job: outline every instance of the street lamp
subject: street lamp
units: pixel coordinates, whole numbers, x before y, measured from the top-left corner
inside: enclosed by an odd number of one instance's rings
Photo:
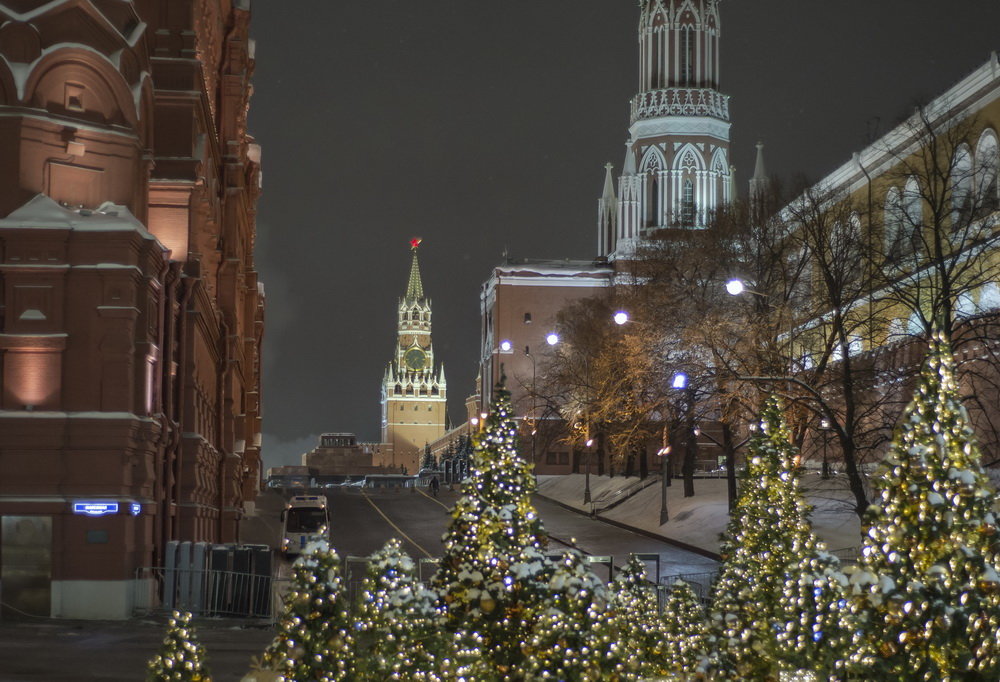
[[[506,353],[511,351],[512,345],[510,341],[505,339],[500,343],[499,347],[501,351]]]
[[[550,332],[546,337],[546,342],[551,346],[558,344],[560,339],[559,335],[555,332]]]
[[[661,460],[661,500],[660,519],[659,523],[661,526],[669,520],[669,515],[667,503],[667,488],[669,484],[669,456],[671,447],[666,444],[667,436],[666,426],[664,426],[664,444],[657,453]]]
[[[820,423],[820,429],[823,435],[822,451],[823,457],[822,461],[821,478],[827,481],[830,477],[830,471],[828,459],[828,445],[829,433],[831,430],[831,420],[823,418]]]
[[[684,496],[693,496],[693,470],[696,453],[696,447],[694,411],[695,387],[690,384],[688,376],[684,372],[679,372],[674,375],[671,385],[673,389],[684,391],[684,436],[685,450],[682,462],[682,470],[684,481]]]
[[[587,460],[585,472],[585,479],[584,504],[591,504],[590,476],[591,454],[590,448],[593,444],[593,439],[589,437],[589,425],[588,423],[587,432],[587,439],[585,442],[586,454]]]
[[[613,316],[613,321],[619,326],[623,325],[629,321],[629,314],[625,311],[616,311]]]
[[[532,393],[531,414],[531,461],[533,465],[536,463],[536,445],[537,423],[535,414],[536,410],[536,365],[534,356],[530,352],[530,346],[526,345],[524,351],[525,356],[531,361],[532,371],[532,380],[531,389]]]

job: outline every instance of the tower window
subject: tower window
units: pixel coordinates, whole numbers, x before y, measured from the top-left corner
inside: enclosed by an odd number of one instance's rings
[[[530,312],[525,312],[524,315],[524,324],[531,324],[532,320],[532,316]]]
[[[690,180],[685,180],[683,187],[683,191],[681,205],[681,222],[683,227],[693,227],[695,223],[695,208],[693,184]]]
[[[689,26],[685,26],[680,29],[680,74],[681,84],[687,86],[691,85],[693,81],[694,61],[694,44],[693,27]]]

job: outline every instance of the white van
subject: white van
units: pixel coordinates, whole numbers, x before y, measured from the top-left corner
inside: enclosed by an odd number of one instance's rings
[[[280,547],[281,553],[287,556],[300,554],[310,541],[316,539],[329,540],[330,521],[325,496],[315,495],[292,496],[281,515],[282,531]]]

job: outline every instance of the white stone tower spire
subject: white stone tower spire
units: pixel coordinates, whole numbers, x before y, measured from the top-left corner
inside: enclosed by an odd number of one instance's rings
[[[601,240],[599,254],[613,259],[628,258],[640,240],[661,229],[703,229],[713,208],[731,200],[729,149],[729,97],[718,92],[720,41],[719,0],[641,0],[639,27],[639,93],[633,98],[625,167],[619,180],[617,228],[613,240]]]
[[[769,183],[765,167],[763,151],[764,147],[763,142],[759,141],[756,144],[756,157],[754,174],[749,183],[750,197],[755,201],[759,200],[761,196],[765,191]]]
[[[606,171],[603,193],[598,202],[598,253],[605,254],[611,250],[617,227],[618,213],[617,199],[614,191],[613,166],[610,162],[605,165]]]

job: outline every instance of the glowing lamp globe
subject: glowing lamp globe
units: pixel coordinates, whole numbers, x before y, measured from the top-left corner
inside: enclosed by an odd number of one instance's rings
[[[738,279],[732,279],[727,282],[725,286],[727,291],[730,295],[738,295],[742,293],[745,289],[744,283]]]

